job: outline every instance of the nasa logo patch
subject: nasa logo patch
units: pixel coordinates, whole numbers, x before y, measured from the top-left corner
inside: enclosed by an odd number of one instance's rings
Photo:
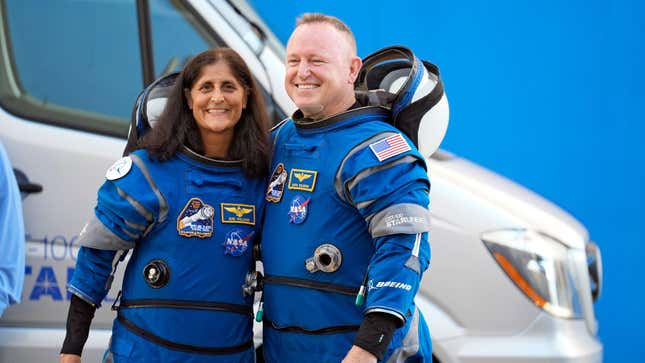
[[[253,230],[247,234],[240,230],[232,230],[227,233],[226,240],[223,244],[225,249],[224,254],[233,256],[238,257],[242,255],[248,248],[250,242],[254,234]]]
[[[213,228],[214,207],[206,204],[199,198],[191,198],[187,203],[180,214],[177,219],[177,228],[179,235],[190,237],[197,236],[195,237],[206,238],[212,236]]]
[[[283,164],[279,163],[274,170],[270,178],[268,187],[267,187],[265,200],[272,202],[277,203],[281,200],[284,191],[284,187],[287,180],[288,173]]]
[[[308,211],[308,206],[310,202],[311,198],[306,199],[300,195],[296,195],[292,200],[288,214],[290,223],[299,224],[303,223],[307,217]]]
[[[106,179],[111,181],[114,180],[119,179],[126,175],[131,169],[132,165],[132,160],[129,156],[125,156],[115,162],[107,171],[105,175]]]

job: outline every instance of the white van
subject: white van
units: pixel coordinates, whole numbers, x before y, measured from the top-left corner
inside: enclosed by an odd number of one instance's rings
[[[180,68],[190,56],[209,47],[230,46],[243,56],[263,89],[274,120],[280,120],[295,109],[283,90],[284,49],[246,2],[218,0],[57,0],[0,0],[0,140],[7,150],[22,189],[26,232],[26,273],[22,303],[8,308],[0,320],[0,362],[36,362],[55,361],[62,343],[69,298],[64,286],[73,273],[78,246],[76,236],[90,215],[106,169],[119,157],[124,147],[132,105],[138,92],[155,78]],[[440,150],[428,158],[432,189],[431,268],[427,271],[416,301],[429,321],[436,362],[599,362],[603,359],[592,302],[600,294],[601,275],[600,253],[582,225],[559,208],[522,187],[465,160]],[[98,362],[107,346],[113,314],[110,308],[119,286],[117,282],[97,315],[82,359],[88,362]]]

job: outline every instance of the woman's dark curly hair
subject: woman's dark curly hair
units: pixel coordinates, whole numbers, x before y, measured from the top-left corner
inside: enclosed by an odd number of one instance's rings
[[[233,50],[229,48],[215,48],[203,52],[193,57],[186,65],[177,78],[169,96],[166,105],[155,126],[140,141],[137,148],[142,148],[147,150],[152,158],[162,161],[168,160],[180,150],[183,145],[200,154],[204,155],[204,147],[198,127],[186,98],[185,90],[190,90],[201,74],[202,69],[206,66],[222,61],[228,65],[237,81],[243,86],[248,95],[247,107],[242,111],[241,117],[234,129],[234,135],[228,153],[228,160],[243,160],[242,166],[246,175],[254,177],[264,176],[268,173],[271,149],[268,135],[269,125],[269,118],[266,111],[262,94],[244,60]]]

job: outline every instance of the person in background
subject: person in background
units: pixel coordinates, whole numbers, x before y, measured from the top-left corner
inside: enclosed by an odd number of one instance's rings
[[[25,237],[21,197],[15,176],[3,145],[0,142],[0,249],[3,253],[0,253],[0,317],[8,305],[20,303],[25,269]]]
[[[288,119],[274,129],[274,155],[266,195],[267,204],[262,233],[262,254],[264,266],[264,357],[267,362],[430,362],[432,353],[430,337],[423,317],[413,300],[430,259],[429,236],[429,182],[424,159],[410,140],[397,129],[387,123],[392,114],[381,108],[360,104],[355,97],[354,83],[361,68],[353,35],[345,23],[329,15],[308,13],[300,18],[287,44],[285,89],[299,109]]]
[[[93,315],[108,292],[116,266],[129,250],[133,250],[125,273],[110,345],[105,362],[255,362],[252,326],[252,297],[243,295],[242,288],[246,274],[253,268],[252,249],[263,207],[263,193],[270,156],[268,133],[269,123],[260,91],[243,59],[230,48],[217,48],[200,53],[190,60],[176,80],[157,124],[142,137],[137,150],[117,161],[106,173],[106,181],[99,190],[95,214],[79,235],[80,250],[73,278],[67,286],[72,295],[67,322],[67,333],[61,352],[61,362],[79,362]]]

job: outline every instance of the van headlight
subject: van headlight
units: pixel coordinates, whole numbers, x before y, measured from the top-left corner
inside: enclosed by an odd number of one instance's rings
[[[481,239],[502,269],[522,292],[536,305],[554,316],[564,318],[583,318],[580,295],[579,276],[580,267],[586,272],[586,256],[585,251],[579,251],[571,248],[554,238],[544,233],[532,230],[522,229],[507,229],[487,232],[482,233]]]

